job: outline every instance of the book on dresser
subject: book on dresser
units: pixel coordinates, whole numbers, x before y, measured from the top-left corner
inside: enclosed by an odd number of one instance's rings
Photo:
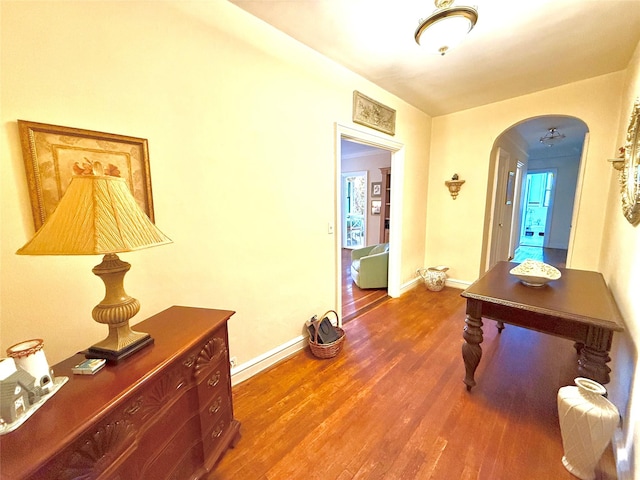
[[[240,423],[234,418],[231,390],[227,322],[234,311],[174,306],[137,324],[140,329],[151,334],[156,343],[117,364],[108,364],[96,375],[72,375],[72,368],[83,361],[82,355],[77,354],[52,367],[56,376],[67,375],[70,379],[51,400],[16,430],[0,437],[1,479],[6,480],[30,479],[65,480],[79,478],[174,480],[205,478],[228,448],[235,446],[240,437]]]

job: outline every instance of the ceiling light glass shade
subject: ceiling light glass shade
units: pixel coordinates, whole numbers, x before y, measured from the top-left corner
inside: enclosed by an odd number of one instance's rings
[[[540,138],[540,142],[550,147],[561,141],[565,138],[565,135],[559,132],[556,127],[551,127],[553,128],[549,128],[547,134]]]
[[[426,19],[421,21],[414,35],[416,42],[427,49],[430,53],[437,53],[444,55],[449,49],[453,48],[462,42],[466,36],[473,28],[477,22],[478,16],[477,10],[471,7],[465,6],[458,7],[443,8],[435,12]],[[444,4],[436,0],[436,6],[439,7]]]

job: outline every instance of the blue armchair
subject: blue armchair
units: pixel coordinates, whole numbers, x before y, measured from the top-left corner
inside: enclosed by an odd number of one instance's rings
[[[388,284],[388,255],[389,243],[380,244],[352,250],[351,256],[352,260],[351,269],[351,275],[354,282],[358,287],[363,289],[374,288],[386,288]]]

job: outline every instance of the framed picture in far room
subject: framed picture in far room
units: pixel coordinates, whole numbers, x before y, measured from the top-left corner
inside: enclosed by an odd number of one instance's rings
[[[371,214],[374,215],[380,215],[381,211],[381,200],[372,200],[371,203]]]
[[[381,182],[372,182],[371,185],[371,197],[374,198],[380,198],[381,196]]]

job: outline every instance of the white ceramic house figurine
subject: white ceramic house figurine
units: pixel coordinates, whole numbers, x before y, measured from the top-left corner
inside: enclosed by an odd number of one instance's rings
[[[36,403],[40,398],[40,389],[35,386],[35,378],[26,371],[15,364],[13,358],[5,358],[0,360],[0,419],[5,423],[9,424],[14,422],[27,413],[32,404]]]

